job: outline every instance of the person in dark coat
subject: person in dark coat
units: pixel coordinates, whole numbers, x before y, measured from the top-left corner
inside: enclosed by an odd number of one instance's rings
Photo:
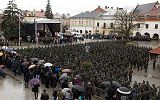
[[[62,89],[65,88],[69,88],[68,83],[68,81],[66,79],[63,83],[62,81]]]
[[[43,100],[49,100],[49,96],[46,92],[46,90],[42,90],[45,92],[43,94],[42,92],[40,99]]]
[[[85,97],[87,100],[91,100],[92,93],[92,89],[93,90],[90,82],[88,82],[88,84],[86,86],[86,90]]]
[[[27,71],[24,75],[25,87],[26,88],[28,88],[28,84],[30,79],[30,73],[28,72]]]
[[[37,84],[32,87],[32,92],[34,92],[35,98],[36,100],[38,98],[39,86],[39,84]]]

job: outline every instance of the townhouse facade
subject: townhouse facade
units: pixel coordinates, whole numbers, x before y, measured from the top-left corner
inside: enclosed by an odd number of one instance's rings
[[[96,9],[90,12],[90,11],[83,12],[74,16],[70,18],[70,29],[74,31],[76,31],[82,34],[92,34],[97,33],[101,34],[106,35],[110,34],[111,28],[113,27],[114,19],[114,14],[118,11],[122,10],[122,8],[119,8],[113,9],[113,7],[108,8],[110,7],[105,6],[105,8],[101,8],[99,5]]]
[[[160,5],[158,1],[156,2],[146,4],[138,5],[137,5],[134,11],[134,13],[136,13],[143,18],[142,19],[143,24],[141,24],[136,28],[138,28],[135,32],[134,30],[134,35],[140,35],[149,36],[151,38],[159,37],[160,35]]]

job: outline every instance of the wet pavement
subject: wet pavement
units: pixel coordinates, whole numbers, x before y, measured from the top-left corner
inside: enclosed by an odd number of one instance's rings
[[[9,76],[5,77],[7,78],[0,79],[0,98],[4,98],[0,100],[34,100],[34,95],[32,91],[31,93],[31,87],[27,88],[24,88],[24,86],[22,82],[20,81],[18,81],[13,78]],[[43,89],[46,89],[42,86],[41,85],[39,96],[40,98],[40,93],[42,93]],[[49,93],[50,97],[51,96],[52,92],[51,93],[51,89],[47,89],[47,93]],[[52,97],[49,98],[51,99],[49,100],[53,100]],[[40,100],[39,98],[38,100]]]
[[[4,98],[2,99],[0,99],[1,100],[40,100],[40,95],[43,91],[44,89],[47,90],[47,94],[48,92],[50,99],[48,100],[53,100],[52,93],[53,93],[53,89],[51,88],[45,88],[45,87],[42,83],[40,86],[39,91],[39,95],[38,99],[35,99],[34,96],[33,91],[32,93],[31,88],[30,84],[28,88],[26,88],[24,87],[23,76],[23,75],[14,76],[12,72],[7,69],[3,70],[8,74],[6,78],[4,78],[0,79],[0,98]],[[102,98],[95,96],[94,97],[93,95],[92,100],[103,100]]]

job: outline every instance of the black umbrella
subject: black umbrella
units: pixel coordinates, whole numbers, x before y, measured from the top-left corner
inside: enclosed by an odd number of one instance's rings
[[[30,63],[28,62],[23,62],[22,65],[28,65]]]
[[[40,59],[36,58],[30,58],[32,62],[33,61],[38,61]]]
[[[104,81],[106,82],[102,82],[101,85],[106,86],[111,85],[111,82],[109,81]]]
[[[71,88],[76,90],[78,91],[81,92],[85,93],[83,92],[85,92],[85,88],[82,86],[79,85],[75,85]]]
[[[121,87],[121,84],[120,83],[116,81],[112,81],[112,83],[110,81],[106,81],[101,83],[103,86],[107,86],[113,84],[113,85],[117,87]]]
[[[112,84],[116,86],[117,87],[121,87],[121,84],[120,83],[116,81],[112,81]]]
[[[125,94],[130,94],[132,92],[126,87],[120,87],[116,90],[120,93]]]
[[[69,76],[62,76],[58,79],[63,80],[68,80],[69,78]]]

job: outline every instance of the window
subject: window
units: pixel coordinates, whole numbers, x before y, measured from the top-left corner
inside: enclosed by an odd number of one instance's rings
[[[82,33],[82,30],[80,30],[80,33]]]
[[[86,25],[88,25],[88,21],[86,21]]]
[[[83,26],[83,22],[82,20],[82,24]]]
[[[138,23],[137,26],[137,28],[140,28],[140,23]]]
[[[99,22],[97,22],[97,27],[99,27]]]
[[[144,25],[146,26],[146,30],[147,29],[149,28],[149,24]]]
[[[150,15],[146,15],[146,18],[150,18]]]
[[[158,29],[158,24],[155,24],[155,29]]]
[[[91,25],[91,21],[89,21],[89,25]]]
[[[105,22],[103,28],[106,28],[106,24]]]
[[[79,21],[79,25],[81,25],[81,21]]]
[[[110,28],[113,28],[113,23],[110,23]]]

